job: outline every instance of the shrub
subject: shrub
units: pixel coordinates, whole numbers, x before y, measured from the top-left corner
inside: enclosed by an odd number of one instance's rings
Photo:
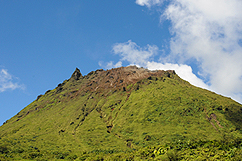
[[[0,153],[5,154],[9,153],[9,152],[8,148],[4,145],[1,145],[0,148]]]

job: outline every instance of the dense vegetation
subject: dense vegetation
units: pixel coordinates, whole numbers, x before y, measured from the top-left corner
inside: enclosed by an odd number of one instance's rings
[[[213,160],[239,160],[242,156],[242,105],[230,99],[206,90],[192,86],[187,82],[181,79],[172,71],[163,71],[151,72],[143,69],[131,67],[114,69],[106,71],[98,70],[83,77],[77,69],[70,79],[65,81],[52,90],[48,90],[44,95],[40,95],[37,99],[0,127],[0,160],[32,160],[52,160],[56,159],[83,160],[204,160],[208,159]]]
[[[159,146],[155,147],[151,146],[143,147],[136,149],[123,150],[109,149],[108,150],[98,149],[90,151],[81,151],[77,153],[74,153],[70,150],[61,151],[57,149],[52,151],[48,150],[40,150],[36,147],[29,146],[29,147],[17,145],[18,143],[9,141],[3,145],[0,145],[0,160],[16,160],[20,159],[29,160],[56,160],[60,159],[71,160],[131,160],[241,160],[242,156],[242,140],[237,140],[229,141],[225,140],[219,141],[214,140],[212,141],[188,141],[186,142],[177,140],[177,142],[169,143]]]

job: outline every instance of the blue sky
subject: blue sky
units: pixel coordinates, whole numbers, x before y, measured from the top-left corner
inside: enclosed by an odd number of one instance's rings
[[[195,4],[193,0],[125,0],[121,1],[107,0],[77,1],[51,0],[34,1],[26,0],[21,1],[9,0],[0,2],[0,124],[13,116],[33,101],[40,94],[44,94],[47,90],[55,88],[59,83],[69,78],[77,66],[83,75],[100,68],[106,69],[133,64],[150,69],[176,70],[177,74],[182,78],[197,86],[208,89],[242,102],[242,10],[242,2],[238,0],[197,0]]]

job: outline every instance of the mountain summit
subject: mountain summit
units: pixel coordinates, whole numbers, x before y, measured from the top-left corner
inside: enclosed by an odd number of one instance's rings
[[[209,91],[194,86],[183,80],[172,70],[164,71],[162,70],[152,71],[134,66],[130,66],[104,70],[97,70],[83,76],[77,67],[69,79],[58,85],[55,89],[46,91],[44,95],[39,95],[36,100],[26,107],[0,127],[0,160],[12,158],[19,159],[73,159],[84,160],[90,158],[101,157],[103,159],[104,156],[112,160],[118,156],[119,160],[130,158],[136,160],[152,158],[159,158],[165,156],[170,157],[174,154],[168,151],[172,149],[178,151],[185,148],[191,151],[190,144],[194,149],[198,148],[202,149],[210,146],[225,145],[222,140],[236,140],[233,145],[225,143],[230,147],[239,147],[241,142],[237,141],[242,137],[242,105],[229,98],[221,96]],[[241,152],[235,150],[234,154]],[[205,151],[204,156],[209,156]],[[186,158],[181,152],[179,154]],[[198,155],[204,155],[199,152]],[[176,143],[175,147],[172,143]]]
[[[79,69],[77,67],[76,69],[72,75],[71,78],[76,79],[74,80],[78,80],[81,76],[82,78],[82,75]]]

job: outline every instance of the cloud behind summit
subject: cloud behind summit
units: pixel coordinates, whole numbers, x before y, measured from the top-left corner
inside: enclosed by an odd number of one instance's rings
[[[225,96],[229,96],[242,103],[242,16],[242,1],[238,0],[196,0],[174,0],[170,1],[156,0],[136,0],[136,4],[143,6],[147,6],[149,10],[153,10],[152,6],[157,6],[163,9],[160,15],[161,23],[165,21],[169,21],[171,25],[170,28],[170,48],[169,53],[161,54],[161,52],[156,45],[148,45],[145,47],[141,47],[130,40],[124,43],[118,43],[114,45],[113,50],[114,53],[120,55],[120,61],[115,64],[113,63],[108,66],[121,66],[124,61],[151,69],[162,69],[167,70],[168,68],[175,69],[178,75],[193,84],[200,87],[207,88]],[[198,72],[194,74],[191,66],[196,66]],[[153,57],[159,55],[159,61]],[[164,9],[164,2],[167,2]]]

